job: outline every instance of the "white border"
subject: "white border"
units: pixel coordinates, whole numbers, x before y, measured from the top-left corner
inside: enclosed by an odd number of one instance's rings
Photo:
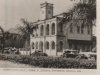
[[[61,74],[65,75],[69,75],[67,74],[72,75],[85,75],[83,74],[88,75],[100,75],[100,57],[99,59],[100,55],[100,49],[99,51],[100,47],[100,8],[99,10],[100,6],[100,0],[97,0],[97,30],[96,28],[97,32],[96,30],[97,36],[97,69],[96,70],[90,69],[50,69],[44,68],[46,69],[42,68],[41,69],[39,68],[0,68],[0,75],[57,75],[55,74],[59,75],[63,75]]]

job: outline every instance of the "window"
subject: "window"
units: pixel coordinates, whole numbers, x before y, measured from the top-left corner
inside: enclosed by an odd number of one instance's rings
[[[36,42],[36,49],[38,49],[38,42]]]
[[[34,49],[34,43],[32,43],[32,49]]]
[[[82,25],[81,28],[81,33],[84,33],[84,25]]]
[[[52,26],[52,32],[51,32],[53,36],[55,33],[55,23],[53,23]]]
[[[49,35],[49,24],[47,24],[46,31],[46,35]]]
[[[51,45],[53,50],[54,48],[55,50],[55,42],[53,41]]]
[[[77,44],[73,45],[75,46],[74,49],[77,50],[78,50],[78,45]]]
[[[38,30],[36,28],[36,36],[38,36]]]
[[[90,34],[90,30],[91,30],[89,25],[88,24],[87,29],[88,34]]]
[[[69,44],[69,49],[72,49],[72,44]]]
[[[39,46],[41,51],[43,51],[43,42],[40,42]]]
[[[81,51],[85,52],[85,46],[84,44],[82,48],[83,50]]]
[[[43,36],[43,29],[44,31],[43,24],[40,28],[40,35]]]
[[[80,33],[80,26],[77,26],[77,33]]]
[[[91,51],[90,50],[90,45],[87,45],[87,52]]]
[[[59,52],[62,52],[63,50],[63,43],[64,42],[60,41],[59,45],[60,49],[59,47]]]
[[[51,10],[48,10],[48,14],[51,14]]]
[[[46,49],[49,49],[49,42],[46,42]]]
[[[63,32],[63,25],[61,23],[60,28],[60,32]]]
[[[70,32],[73,33],[73,28],[71,24],[70,27]]]

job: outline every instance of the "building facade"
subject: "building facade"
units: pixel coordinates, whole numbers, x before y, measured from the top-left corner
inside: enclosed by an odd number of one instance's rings
[[[80,50],[86,52],[84,51],[88,52],[86,51],[91,51],[91,41],[92,27],[88,25],[83,26],[82,24],[76,25],[73,26],[68,20],[66,20],[63,22],[65,15],[69,13],[64,13],[54,16],[53,15],[53,4],[51,4],[46,2],[42,4],[41,3],[40,16],[40,20],[39,20],[33,24],[37,25],[37,28],[33,30],[33,34],[30,37],[31,53],[36,52],[34,51],[38,51],[38,50],[48,54],[48,55],[53,56],[58,56],[62,55],[63,51],[67,49],[79,50],[80,52]],[[71,15],[66,16],[69,18]]]

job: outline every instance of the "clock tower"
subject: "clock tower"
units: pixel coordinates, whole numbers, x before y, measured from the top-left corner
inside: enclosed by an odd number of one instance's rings
[[[53,4],[45,2],[46,3],[43,3],[39,6],[41,6],[40,9],[40,20],[42,20],[49,19],[53,17]]]

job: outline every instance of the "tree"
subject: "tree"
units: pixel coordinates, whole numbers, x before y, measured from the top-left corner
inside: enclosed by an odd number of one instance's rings
[[[25,43],[25,48],[30,48],[30,34],[32,34],[34,29],[36,29],[36,28],[35,24],[34,26],[32,22],[28,22],[27,20],[23,19],[21,19],[21,21],[23,24],[23,26],[18,27],[18,29],[21,33],[23,38],[21,39],[24,39]]]
[[[76,4],[71,10],[70,9],[68,13],[65,13],[65,16],[63,17],[59,23],[59,24],[63,24],[67,23],[67,26],[63,27],[66,29],[67,28],[68,29],[70,25],[74,25],[75,26],[76,25],[83,24],[84,26],[89,25],[92,27],[94,25],[93,22],[95,19],[96,21],[96,0],[89,0],[89,2],[87,3],[80,3]],[[92,30],[91,31],[92,33]]]
[[[93,39],[94,36],[93,35],[93,30],[92,29],[94,25],[96,26],[96,24],[93,24],[94,21],[96,21],[96,0],[89,0],[89,2],[87,3],[78,3],[73,9],[74,12],[73,13],[75,16],[74,15],[72,19],[77,19],[81,19],[81,22],[80,20],[76,21],[74,20],[73,25],[76,25],[81,24],[85,26],[89,25],[91,28],[90,27],[91,31],[91,44],[93,48],[93,41],[92,43]]]
[[[68,29],[70,26],[71,25],[75,26],[80,25],[84,25],[85,26],[90,25],[91,29],[90,27],[91,31],[91,42],[93,38],[92,32],[93,30],[92,29],[93,25],[96,25],[92,23],[94,22],[92,21],[96,20],[96,0],[91,0],[94,2],[84,3],[79,3],[74,6],[68,13],[65,13],[65,16],[60,20],[59,24],[65,24],[64,27],[65,25],[64,29],[67,30],[68,30]],[[66,33],[65,33],[66,35],[68,34]],[[92,41],[91,44],[92,46]]]
[[[4,38],[4,30],[0,25],[1,37],[1,45],[2,53],[5,51],[3,50],[5,41]]]

